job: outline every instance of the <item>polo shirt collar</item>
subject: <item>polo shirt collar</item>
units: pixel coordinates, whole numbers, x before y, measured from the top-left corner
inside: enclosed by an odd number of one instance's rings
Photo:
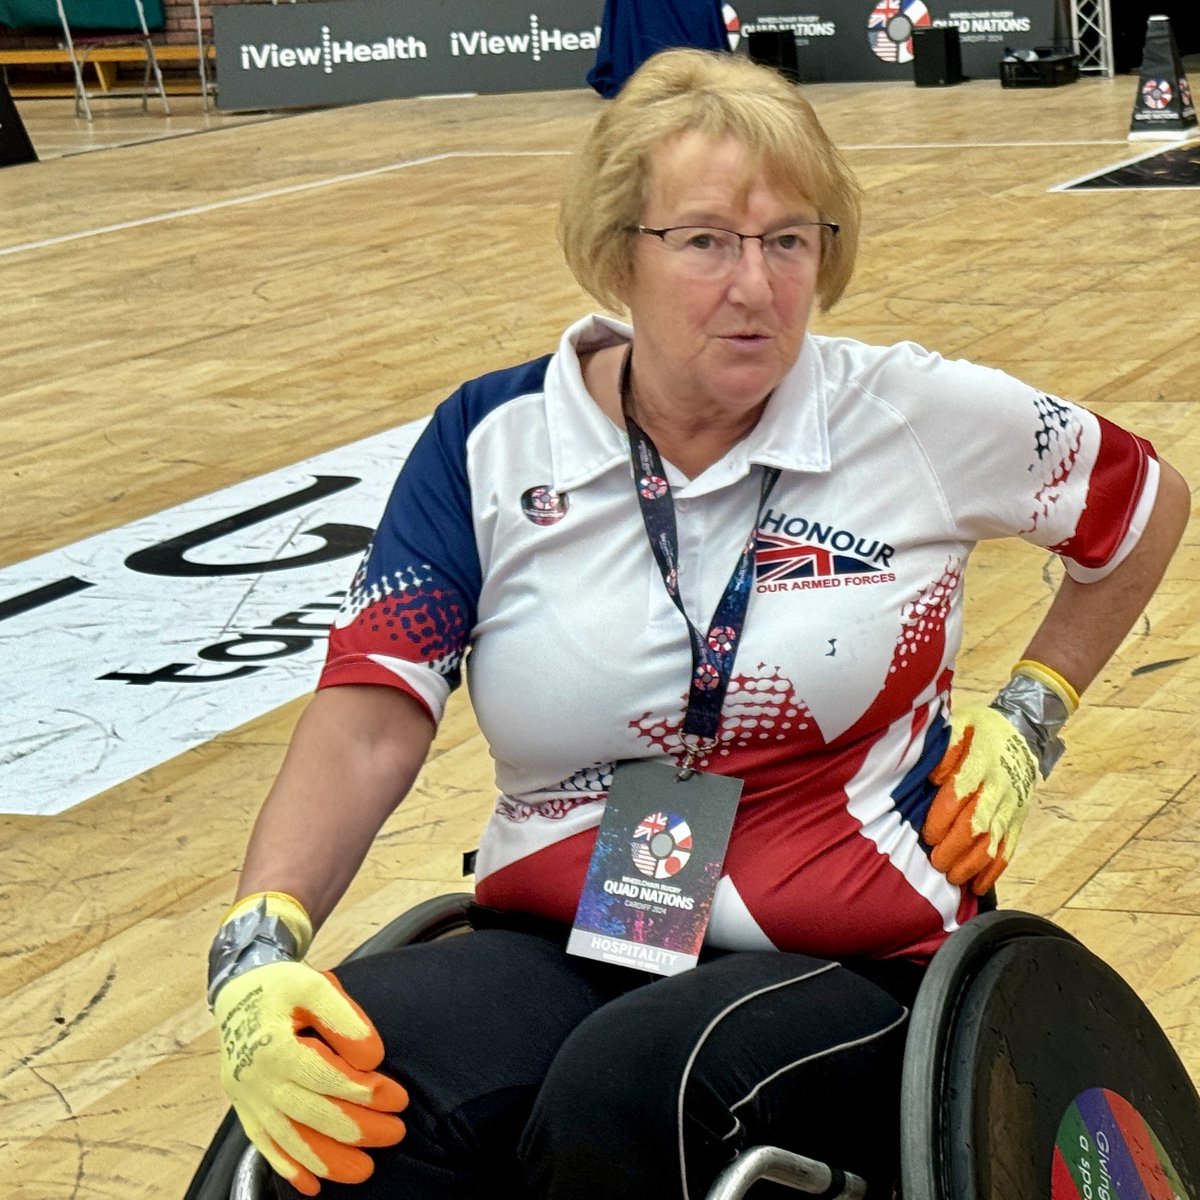
[[[548,369],[545,394],[547,422],[551,445],[553,485],[560,492],[581,486],[618,464],[629,462],[628,438],[602,411],[584,387],[578,355],[632,340],[633,330],[628,324],[603,315],[591,315],[573,324],[565,332]],[[757,426],[720,461],[681,488],[681,493],[700,496],[745,476],[753,465],[766,465],[789,471],[824,473],[831,469],[825,373],[811,334],[805,338],[799,359],[773,394]]]
[[[828,473],[831,467],[825,375],[820,355],[811,335],[806,335],[797,361],[772,394],[757,425],[720,460],[680,490],[680,497],[698,496],[746,476],[754,465],[775,467],[785,471],[809,473]]]
[[[633,332],[629,325],[606,316],[593,315],[575,322],[565,332],[549,365],[545,382],[545,409],[550,442],[553,488],[560,493],[584,485],[618,464],[629,461],[628,438],[599,407],[585,387],[578,356],[610,346],[629,343]]]

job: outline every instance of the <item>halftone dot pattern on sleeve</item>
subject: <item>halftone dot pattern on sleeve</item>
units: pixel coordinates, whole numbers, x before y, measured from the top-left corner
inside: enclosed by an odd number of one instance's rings
[[[1043,392],[1033,401],[1040,421],[1035,435],[1036,462],[1030,464],[1030,471],[1041,477],[1041,483],[1034,494],[1035,507],[1030,515],[1030,523],[1021,533],[1034,532],[1048,518],[1075,466],[1083,443],[1083,429],[1076,412],[1059,400]]]

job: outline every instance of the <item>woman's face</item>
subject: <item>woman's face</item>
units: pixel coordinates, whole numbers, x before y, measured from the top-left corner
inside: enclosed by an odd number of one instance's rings
[[[656,236],[641,235],[636,238],[632,278],[622,292],[635,328],[635,387],[694,409],[698,416],[707,411],[735,418],[753,413],[777,385],[799,356],[815,293],[820,262],[819,246],[783,270],[768,264],[758,241],[744,242],[741,257],[719,278],[697,278],[684,253],[674,251]],[[653,154],[640,224],[646,227],[711,226],[754,235],[774,231],[794,223],[820,219],[815,207],[798,196],[780,194],[763,179],[747,175],[747,153],[733,137],[712,138],[691,130],[661,144]]]

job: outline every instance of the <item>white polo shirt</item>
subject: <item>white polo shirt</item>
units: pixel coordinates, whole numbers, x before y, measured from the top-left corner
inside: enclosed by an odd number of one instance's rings
[[[919,833],[934,790],[926,778],[947,745],[949,690],[961,633],[963,571],[973,545],[984,538],[1015,535],[1060,554],[1072,576],[1087,581],[1110,572],[1135,544],[1153,503],[1159,470],[1150,445],[1084,409],[1044,394],[998,371],[943,358],[909,342],[886,348],[812,334],[754,430],[704,473],[690,481],[667,464],[678,519],[681,597],[695,625],[705,630],[756,515],[763,465],[782,471],[757,529],[756,581],[719,731],[719,746],[701,766],[746,781],[707,939],[734,948],[780,948],[836,957],[927,957],[957,924],[975,914],[977,902],[932,868]],[[321,686],[365,682],[403,687],[439,719],[468,650],[471,701],[495,760],[500,801],[481,838],[476,894],[482,903],[571,922],[615,761],[676,755],[692,663],[687,632],[652,557],[634,490],[627,438],[584,389],[578,354],[628,340],[629,326],[592,316],[569,328],[555,355],[471,381],[441,405],[408,459],[333,631]]]

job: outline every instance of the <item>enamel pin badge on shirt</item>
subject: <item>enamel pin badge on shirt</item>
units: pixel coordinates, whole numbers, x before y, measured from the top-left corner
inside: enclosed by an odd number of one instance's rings
[[[710,915],[742,787],[742,780],[694,771],[683,779],[678,767],[668,762],[632,761],[617,764],[568,944],[569,953],[665,975],[679,974],[696,964]]]

